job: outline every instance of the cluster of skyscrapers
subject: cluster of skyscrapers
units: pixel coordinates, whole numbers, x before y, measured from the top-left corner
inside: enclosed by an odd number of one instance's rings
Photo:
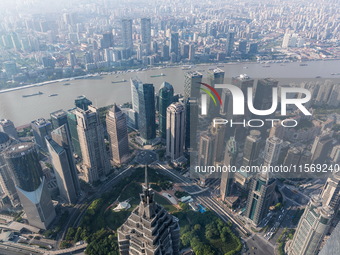
[[[41,154],[49,154],[58,188],[58,194],[62,202],[69,204],[76,204],[81,194],[79,177],[90,184],[104,179],[111,170],[111,163],[119,166],[128,160],[130,155],[126,117],[115,103],[112,108],[107,111],[106,122],[109,145],[109,150],[104,141],[104,128],[96,107],[92,106],[92,102],[82,95],[75,100],[76,108],[66,111],[61,110],[51,113],[51,121],[42,118],[31,122],[31,126],[35,143],[20,141],[13,123],[8,120],[1,120],[0,145],[0,184],[2,192],[2,203],[15,207],[23,206],[29,224],[42,229],[48,228],[56,216],[48,185],[49,177],[44,175],[40,159],[42,158]]]

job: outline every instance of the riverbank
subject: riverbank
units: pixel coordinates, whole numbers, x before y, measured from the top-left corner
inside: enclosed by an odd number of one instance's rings
[[[267,64],[286,63],[300,63],[301,61],[276,60],[265,60],[257,62],[253,61],[242,61],[230,62],[208,63],[202,63],[190,65],[190,64],[177,64],[159,66],[155,66],[144,68],[129,69],[109,72],[104,72],[91,74],[87,74],[82,76],[77,76],[73,77],[54,80],[46,81],[38,83],[25,85],[7,89],[0,90],[0,94],[9,92],[19,90],[35,87],[38,87],[61,82],[67,82],[80,79],[87,79],[99,76],[106,75],[115,75],[124,73],[135,72],[147,71],[152,70],[157,70],[171,68],[178,68],[182,66],[183,70],[189,71],[197,66],[205,66],[209,65],[213,66],[234,65],[246,64],[244,65],[253,64],[262,64],[269,65]],[[335,61],[340,59],[329,59],[325,60],[306,60],[302,62],[304,63],[320,61]]]

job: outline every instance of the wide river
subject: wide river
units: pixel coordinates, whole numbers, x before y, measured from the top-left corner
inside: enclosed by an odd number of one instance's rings
[[[163,81],[167,81],[173,85],[176,93],[183,93],[184,81],[184,75],[189,70],[184,70],[180,67],[175,67],[156,70],[149,70],[137,72],[133,72],[100,76],[89,79],[82,79],[70,81],[70,86],[62,85],[66,82],[59,82],[43,86],[28,88],[0,94],[0,118],[6,118],[12,120],[16,126],[24,125],[35,119],[42,117],[48,118],[50,113],[57,110],[62,109],[66,110],[74,107],[74,99],[80,95],[84,95],[90,99],[96,107],[101,107],[115,103],[120,104],[131,101],[130,84],[130,78],[139,77],[143,82],[154,83],[156,93]],[[267,77],[279,79],[281,84],[288,80],[295,80],[299,82],[320,76],[323,78],[335,78],[339,79],[340,75],[331,75],[331,73],[340,73],[340,60],[335,60],[331,61],[317,61],[307,62],[308,66],[300,66],[300,63],[272,63],[268,64],[252,63],[222,64],[222,68],[225,72],[225,82],[229,81],[230,77],[237,76],[244,73],[253,78],[263,78]],[[206,79],[208,70],[217,66],[212,64],[210,65],[197,65],[190,70],[204,70],[203,74]],[[40,91],[44,93],[41,95],[23,98],[22,95],[37,93]],[[118,81],[124,79],[128,80],[128,82],[118,83],[112,83],[112,81]],[[164,76],[153,78],[149,76],[162,74],[166,74]],[[48,97],[52,94],[58,94],[58,96]],[[268,65],[271,67],[263,67]]]

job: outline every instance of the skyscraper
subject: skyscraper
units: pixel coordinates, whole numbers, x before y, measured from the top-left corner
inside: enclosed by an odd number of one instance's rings
[[[1,119],[0,122],[0,132],[4,132],[5,133],[11,137],[15,139],[18,139],[18,135],[15,127],[12,121],[11,121],[7,119]]]
[[[54,129],[55,129],[65,124],[67,124],[67,112],[63,110],[57,110],[59,111],[52,112],[50,115],[53,128]]]
[[[200,73],[195,71],[191,71],[185,74],[184,95],[184,98],[187,99],[190,97],[195,97],[197,100],[200,96],[200,84],[202,81],[203,75]]]
[[[104,49],[106,49],[110,47],[113,47],[113,36],[112,32],[109,32],[102,34],[101,44],[101,48]]]
[[[184,59],[189,58],[189,44],[182,44],[181,47],[181,58]]]
[[[132,31],[132,20],[130,19],[123,19],[122,22],[122,44],[123,48],[131,50],[133,49]]]
[[[141,21],[141,39],[143,44],[145,44],[146,50],[148,55],[150,53],[151,47],[151,19],[149,18],[142,18]]]
[[[250,189],[247,201],[245,216],[250,219],[255,226],[258,226],[266,215],[269,209],[269,207],[273,201],[275,190],[276,183],[275,179],[269,177],[269,174],[266,172],[262,172],[253,178],[250,185]]]
[[[260,152],[261,142],[261,132],[257,130],[251,130],[249,135],[246,137],[243,154],[243,160],[242,165],[245,166],[250,166],[257,165],[258,161],[258,157]]]
[[[248,108],[246,100],[244,100],[244,115],[239,115],[233,116],[233,110],[234,112],[233,105],[231,95],[230,93],[223,90],[224,91],[222,100],[226,100],[224,111],[225,113],[228,118],[232,118],[236,122],[242,122],[244,118],[245,120],[250,119],[251,115],[251,114]],[[246,95],[248,94],[247,90],[250,86],[252,88],[254,83],[254,79],[250,78],[247,74],[242,74],[236,77],[232,77],[232,84],[236,86],[241,89],[246,99]],[[238,126],[230,128],[229,133],[233,134],[237,142],[243,141],[247,134],[246,133],[246,129],[244,128],[240,125],[238,125]]]
[[[197,136],[198,116],[198,103],[197,98],[193,98],[190,97],[185,100],[186,115],[186,125],[185,148],[188,150],[193,150],[197,148]]]
[[[238,50],[241,54],[241,56],[244,56],[246,54],[247,50],[247,41],[240,41],[239,44]]]
[[[123,225],[117,230],[118,234],[118,240],[119,250],[121,255],[138,254],[145,254],[152,255],[167,254],[178,255],[179,253],[180,236],[178,219],[171,215],[161,206],[154,201],[154,192],[150,189],[147,174],[147,168],[146,166],[145,175],[145,184],[143,188],[143,192],[140,196],[141,200],[140,204],[134,209],[129,217]]]
[[[264,165],[266,166],[270,166],[268,165],[274,166],[277,164],[279,157],[282,145],[282,140],[276,137],[268,137],[266,141],[266,143],[264,151],[265,155],[264,160]]]
[[[165,44],[162,46],[161,56],[164,61],[165,61],[169,60],[170,56],[169,51],[169,46]]]
[[[99,180],[107,175],[110,171],[110,165],[104,142],[104,130],[99,118],[99,115],[96,108],[92,106],[89,106],[87,111],[78,108],[75,112],[77,119],[77,129],[81,151],[82,155],[83,163],[81,167],[84,174],[84,178],[86,182],[92,183]]]
[[[314,141],[311,152],[312,152],[312,162],[315,163],[324,163],[330,152],[332,148],[332,139],[330,135],[328,134],[322,134],[318,136],[317,136]]]
[[[216,137],[212,136],[209,132],[210,131],[206,131],[201,133],[199,138],[198,157],[198,165],[203,166],[210,166],[214,164],[213,159],[214,149],[214,145]]]
[[[219,68],[217,68],[210,71],[208,71],[208,78],[209,84],[213,87],[215,87],[215,84],[224,84],[224,76],[225,72]],[[217,117],[220,112],[220,106],[219,104],[215,105],[214,101],[209,97],[208,99],[209,101],[208,106],[209,104],[209,116],[213,117]],[[222,89],[216,89],[219,94],[223,93],[222,92]]]
[[[127,122],[126,117],[119,107],[115,103],[112,108],[108,112],[106,116],[106,120],[107,130],[109,138],[111,151],[111,160],[116,164],[121,164],[125,162],[128,158],[129,154],[129,146],[127,126]]]
[[[226,47],[226,54],[229,58],[230,57],[233,51],[234,44],[235,38],[234,40],[235,34],[234,32],[228,32],[227,36]]]
[[[284,160],[284,165],[288,166],[292,165],[296,165],[296,166],[305,164],[310,163],[311,157],[311,153],[307,150],[301,146],[292,146],[288,151],[286,156]]]
[[[67,111],[67,121],[70,135],[71,139],[72,148],[74,153],[79,157],[81,157],[81,152],[78,134],[77,129],[77,119],[75,114],[76,108],[75,108]]]
[[[84,96],[83,94],[82,96],[78,96],[75,100],[75,106],[82,109],[86,111],[88,108],[88,106],[92,105],[92,101],[91,101]]]
[[[333,173],[327,180],[325,184],[321,193],[321,197],[323,206],[329,206],[336,212],[338,211],[340,202],[340,174],[338,173]]]
[[[170,53],[175,53],[176,55],[176,60],[180,59],[179,58],[179,34],[177,33],[171,33],[170,38]]]
[[[185,140],[185,108],[183,104],[178,102],[170,105],[167,109],[166,135],[166,153],[169,158],[173,161],[183,156]]]
[[[169,105],[173,102],[174,91],[173,87],[170,83],[166,82],[163,82],[160,88],[159,93],[159,110],[158,108],[159,114],[159,124],[160,136],[161,138],[166,139],[166,119],[167,109]]]
[[[2,202],[5,203],[11,203],[15,208],[18,204],[19,206],[17,191],[16,191],[14,183],[9,172],[8,166],[2,156],[3,151],[4,151],[14,143],[14,142],[6,133],[0,132],[0,185],[2,193]]]
[[[193,62],[195,59],[195,46],[194,44],[190,44],[189,49],[189,61]]]
[[[322,206],[322,198],[318,195],[314,195],[311,199],[304,212],[300,219],[299,223],[295,232],[293,239],[290,243],[287,243],[288,249],[288,255],[315,255],[318,253],[320,245],[323,239],[329,228],[331,221],[334,216],[334,211],[331,207],[327,206]]]
[[[271,109],[273,102],[273,92],[272,94],[273,88],[278,88],[278,81],[273,79],[267,78],[265,79],[259,79],[257,83],[255,95],[253,105],[255,109],[260,110],[266,110]],[[259,118],[265,118],[263,117],[265,116],[260,116],[254,115]],[[264,117],[268,118],[268,114],[267,116]],[[275,108],[276,110],[276,106],[275,104]]]
[[[222,201],[225,201],[226,197],[232,194],[231,193],[231,192],[233,180],[233,173],[229,171],[224,171],[226,172],[222,172],[220,186],[220,193]],[[231,137],[227,143],[224,159],[224,165],[227,166],[231,166],[235,165],[236,158],[238,153],[236,141],[235,141],[234,137]]]
[[[135,112],[136,118],[136,127],[138,130],[139,106],[139,93],[138,90],[140,85],[141,87],[142,83],[140,80],[136,79],[131,79],[131,94],[132,108]]]
[[[136,113],[138,122],[138,129],[140,133],[141,138],[145,141],[151,140],[155,138],[156,134],[155,111],[155,97],[154,88],[153,84],[149,84],[143,83],[136,79],[131,79],[131,85],[132,103],[133,109]]]
[[[31,122],[31,125],[36,144],[42,149],[47,150],[46,142],[45,140],[45,136],[51,135],[50,134],[52,130],[52,126],[51,122],[48,121],[43,118],[41,118],[37,120]]]
[[[10,146],[4,153],[4,158],[8,166],[16,187],[20,201],[23,207],[29,222],[29,224],[42,229],[47,229],[54,219],[56,215],[48,189],[47,184],[40,165],[37,152],[33,143],[20,143]]]
[[[80,194],[80,187],[76,168],[75,163],[73,159],[71,148],[71,143],[69,133],[66,125],[62,125],[62,126],[56,129],[51,132],[51,137],[46,137],[47,146],[51,157],[51,161],[54,169],[59,190],[61,196],[70,204],[76,203],[78,198]]]
[[[214,126],[213,123],[210,128],[210,131],[211,135],[215,137],[215,141],[213,147],[214,145],[213,152],[213,163],[215,164],[222,163],[225,155],[226,135],[226,130],[227,132],[226,125],[218,125]],[[218,118],[213,118],[216,119],[220,119]]]

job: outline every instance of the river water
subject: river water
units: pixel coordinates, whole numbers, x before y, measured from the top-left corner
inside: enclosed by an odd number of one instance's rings
[[[139,77],[143,82],[154,83],[156,93],[162,82],[166,81],[173,85],[176,93],[183,93],[184,81],[184,75],[189,70],[184,70],[180,67],[173,67],[156,70],[149,70],[137,72],[132,72],[100,76],[89,79],[83,79],[70,81],[71,85],[67,86],[62,84],[66,82],[59,82],[43,86],[24,89],[0,94],[0,118],[6,118],[12,120],[16,126],[20,126],[40,117],[48,118],[50,113],[57,110],[62,109],[66,110],[74,107],[74,99],[80,95],[84,95],[90,99],[96,107],[101,107],[115,103],[120,104],[131,101],[130,86],[130,78]],[[299,82],[303,80],[309,80],[318,76],[325,78],[340,78],[340,75],[331,75],[331,73],[340,73],[340,60],[335,60],[331,61],[309,61],[307,66],[300,66],[300,63],[272,63],[268,64],[252,63],[221,64],[220,68],[225,71],[225,82],[229,81],[231,77],[244,73],[253,78],[265,78],[267,77],[279,79],[281,84],[288,80],[295,80]],[[204,70],[203,74],[206,78],[208,70],[217,66],[216,65],[197,65],[190,70]],[[41,95],[23,98],[22,95],[37,93],[40,91],[44,93]],[[128,82],[118,83],[112,83],[112,81],[118,81],[124,79],[128,80]],[[149,76],[162,74],[166,74],[164,76],[153,78]],[[58,94],[58,96],[48,97],[52,94]],[[268,65],[271,67],[263,67]]]

